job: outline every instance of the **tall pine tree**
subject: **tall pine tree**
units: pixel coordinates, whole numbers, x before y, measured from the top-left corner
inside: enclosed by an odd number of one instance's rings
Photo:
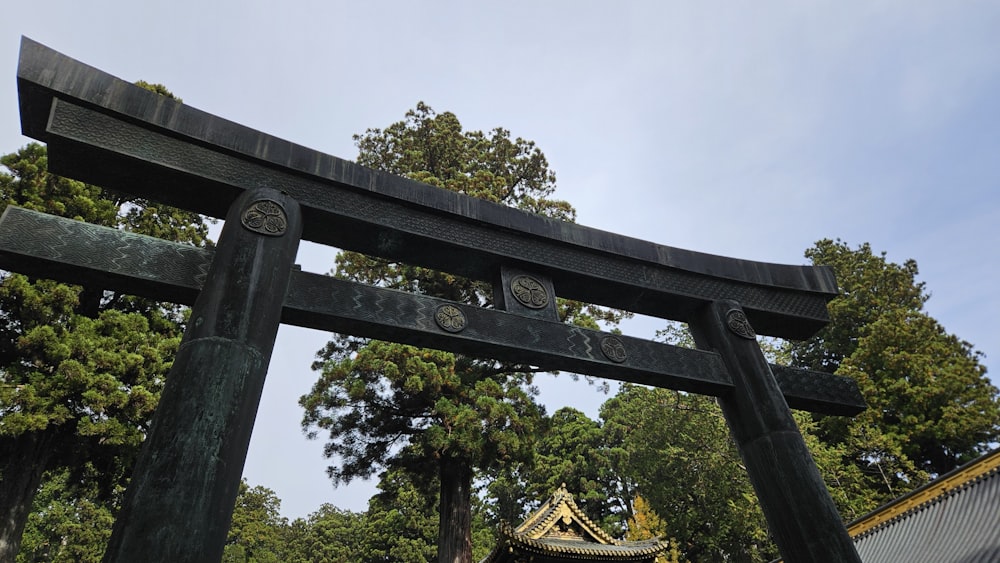
[[[535,429],[543,413],[530,392],[532,367],[481,360],[396,344],[337,336],[326,346],[316,367],[322,376],[301,403],[305,409],[303,425],[314,438],[323,430],[329,437],[324,453],[340,462],[328,470],[335,484],[371,476],[383,468],[404,470],[417,479],[436,476],[440,494],[439,561],[471,561],[471,489],[474,472],[531,456]],[[572,220],[575,212],[567,202],[552,199],[556,179],[541,151],[532,142],[510,136],[510,132],[499,127],[487,133],[464,130],[453,113],[437,113],[421,102],[400,121],[384,129],[372,129],[354,137],[359,150],[358,163],[481,199],[564,220]],[[338,255],[335,275],[341,278],[483,306],[493,303],[489,283],[345,251]],[[616,318],[618,314],[563,301],[560,309],[564,320],[595,326],[597,320]]]
[[[817,416],[814,431],[827,456],[839,451],[842,476],[856,478],[832,482],[834,497],[849,516],[862,513],[984,453],[1000,436],[1000,394],[988,379],[979,354],[972,345],[951,334],[923,309],[929,297],[923,282],[917,282],[918,266],[912,259],[900,264],[887,261],[885,253],[875,254],[867,243],[852,249],[845,242],[826,239],[819,242],[805,254],[814,264],[825,264],[834,268],[841,294],[828,305],[832,322],[810,340],[789,345],[793,365],[847,375],[857,381],[869,408],[855,418]]]
[[[96,502],[109,502],[119,493],[146,431],[183,328],[184,309],[171,304],[157,303],[92,286],[71,285],[0,271],[0,560],[13,561],[33,499],[47,471],[84,491],[92,491]],[[207,244],[207,225],[201,216],[49,174],[46,147],[31,143],[20,150],[0,158],[0,211],[12,205],[199,246]],[[163,86],[145,85],[164,95],[170,95]]]

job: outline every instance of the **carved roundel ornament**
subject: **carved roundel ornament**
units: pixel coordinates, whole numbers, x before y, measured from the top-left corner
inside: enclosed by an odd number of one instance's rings
[[[747,339],[755,339],[756,335],[744,313],[739,310],[734,309],[727,312],[726,322],[729,329],[737,335]]]
[[[612,336],[607,336],[602,339],[600,343],[601,350],[610,361],[617,363],[623,363],[627,358],[627,354],[624,343],[619,338]]]
[[[467,319],[464,313],[457,307],[453,305],[442,305],[437,308],[434,318],[439,327],[448,332],[456,333],[462,331],[467,325]]]
[[[279,203],[271,200],[258,200],[249,205],[244,211],[241,217],[241,221],[244,227],[251,231],[270,236],[282,236],[287,228],[287,217],[283,208]]]
[[[536,279],[530,276],[524,275],[520,275],[515,277],[511,280],[510,289],[514,297],[523,305],[529,308],[536,309],[541,309],[547,306],[549,302],[549,298],[545,287]]]

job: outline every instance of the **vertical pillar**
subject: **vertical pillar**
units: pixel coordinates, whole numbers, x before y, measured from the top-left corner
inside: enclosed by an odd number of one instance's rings
[[[734,391],[718,398],[761,505],[770,530],[786,563],[815,562],[861,562],[859,557],[780,390],[760,349],[752,329],[738,303],[726,300],[707,304],[699,310],[689,324],[699,349],[714,350],[721,355],[734,382]]]
[[[168,378],[115,525],[103,561],[119,563],[148,562],[204,562],[221,560],[255,418],[302,229],[299,206],[293,199],[272,189],[259,189],[245,192],[231,205],[206,282],[193,308],[190,321]]]

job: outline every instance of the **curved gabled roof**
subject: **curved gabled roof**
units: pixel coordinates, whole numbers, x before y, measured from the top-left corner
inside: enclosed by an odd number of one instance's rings
[[[656,555],[667,549],[668,545],[657,539],[638,541],[622,541],[614,539],[588,518],[576,504],[574,499],[563,484],[543,505],[515,529],[505,524],[501,525],[496,547],[482,563],[491,563],[505,561],[508,555],[515,552],[540,556],[553,560],[621,562],[652,561]]]
[[[521,552],[551,557],[557,556],[562,559],[586,561],[623,562],[654,561],[655,556],[666,549],[667,545],[656,539],[631,542],[618,542],[614,544],[599,544],[576,540],[552,538],[533,539],[520,535],[509,533],[511,529],[507,528],[508,532],[501,531],[501,537],[494,552],[517,549]],[[484,563],[499,560],[487,558]]]
[[[515,529],[514,533],[533,539],[537,539],[552,533],[554,527],[562,519],[567,526],[573,520],[580,526],[584,535],[583,540],[606,544],[614,544],[619,543],[589,519],[586,515],[576,504],[573,495],[566,490],[564,482],[544,504]]]

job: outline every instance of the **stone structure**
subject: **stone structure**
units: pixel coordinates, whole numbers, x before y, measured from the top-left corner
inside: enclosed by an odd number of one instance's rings
[[[117,519],[105,561],[206,561],[220,558],[275,331],[281,322],[710,395],[718,396],[780,551],[790,561],[857,561],[857,555],[791,417],[789,407],[850,416],[865,407],[853,380],[821,373],[776,368],[765,363],[754,334],[807,339],[829,320],[825,304],[838,293],[829,268],[764,264],[671,248],[522,212],[373,170],[260,133],[129,84],[24,38],[17,73],[23,133],[47,143],[51,172],[228,220],[215,253],[8,207],[0,223],[0,267],[194,306],[190,323],[126,497],[125,517]],[[299,271],[291,263],[301,234],[304,239],[490,282],[497,292],[494,310],[357,284]],[[700,351],[563,325],[553,314],[557,296],[690,323]]]
[[[521,525],[513,529],[506,525],[501,526],[495,548],[481,563],[581,563],[585,562],[602,563],[626,562],[633,563],[653,563],[657,555],[665,551],[669,546],[660,540],[628,541],[615,540],[590,520],[577,506],[572,495],[568,492],[563,484],[540,508],[526,518]]]

